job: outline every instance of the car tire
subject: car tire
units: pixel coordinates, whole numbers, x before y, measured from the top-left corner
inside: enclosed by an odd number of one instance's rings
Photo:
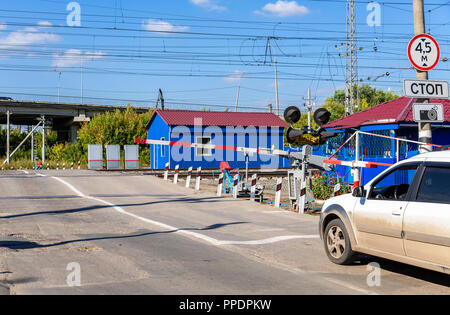
[[[323,238],[325,250],[330,261],[336,264],[343,265],[352,263],[354,261],[355,253],[352,249],[351,244],[348,233],[343,222],[339,219],[334,219],[328,223],[325,229]]]

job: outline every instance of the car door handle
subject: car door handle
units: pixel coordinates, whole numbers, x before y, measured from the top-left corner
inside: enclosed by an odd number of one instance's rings
[[[400,210],[396,210],[392,211],[392,215],[395,216],[401,216],[403,212],[401,209]]]

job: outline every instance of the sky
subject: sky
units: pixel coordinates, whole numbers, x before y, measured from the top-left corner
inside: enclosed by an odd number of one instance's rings
[[[23,100],[112,105],[155,106],[159,88],[163,91],[166,108],[183,109],[235,110],[239,85],[238,111],[267,111],[269,103],[276,109],[275,72],[275,59],[277,64],[279,103],[280,115],[287,106],[295,105],[303,109],[309,87],[313,101],[318,108],[336,90],[345,88],[346,0],[307,0],[301,1],[257,0],[100,0],[94,1],[30,0],[12,1],[0,0],[0,96]],[[403,79],[415,79],[415,72],[407,58],[407,45],[413,34],[412,0],[389,0],[372,3],[368,1],[356,0],[356,13],[358,60],[358,76],[361,83],[403,94]],[[450,0],[425,0],[426,30],[437,39],[441,49],[441,59],[450,57]],[[450,61],[441,61],[429,74],[430,79],[448,80],[450,73]]]

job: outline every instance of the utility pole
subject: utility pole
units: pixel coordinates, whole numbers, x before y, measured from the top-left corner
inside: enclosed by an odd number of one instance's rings
[[[58,77],[58,103],[60,103],[60,84],[61,76],[61,72],[59,72]]]
[[[34,126],[31,126],[31,160],[33,164],[34,167]]]
[[[274,57],[275,73],[275,81],[276,99],[276,115],[279,116],[279,105],[278,88],[277,71],[277,63],[276,56]]]
[[[84,84],[83,79],[84,73],[83,56],[81,56],[81,104],[83,104],[83,88]]]
[[[354,109],[358,110],[359,107],[358,102],[358,96],[355,103],[355,94],[358,95],[358,80],[357,57],[356,25],[355,2],[354,0],[347,0],[347,31],[346,54],[346,87],[345,92],[346,96],[345,101],[345,112],[346,116],[350,115],[354,113]]]
[[[414,34],[416,35],[425,34],[425,25],[424,4],[423,0],[413,0],[414,29]],[[431,123],[426,123],[418,122],[418,141],[427,143],[431,143],[432,141]],[[416,70],[416,79],[421,80],[428,80],[428,72],[424,71]],[[430,152],[432,150],[430,146],[424,146],[420,145],[419,148],[419,152],[422,153]],[[427,99],[418,99],[417,103],[427,103],[430,101]]]
[[[10,161],[10,112],[11,111],[7,110],[7,154],[6,161],[9,165]]]
[[[307,99],[307,103],[305,105],[307,109],[308,113],[308,128],[310,131],[311,127],[311,113],[313,104],[311,102],[312,98],[311,100],[310,88],[308,88],[308,95],[306,101]]]
[[[239,98],[240,90],[241,80],[244,73],[242,72],[239,79],[238,87],[237,92],[236,103],[235,108],[235,112],[237,112]]]
[[[42,158],[42,164],[44,164],[45,160],[45,116],[42,116],[42,148],[41,152]]]

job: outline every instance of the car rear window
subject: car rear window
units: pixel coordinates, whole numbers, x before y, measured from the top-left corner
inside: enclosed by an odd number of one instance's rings
[[[450,204],[450,168],[438,167],[427,167],[423,176],[419,189],[417,196],[417,201],[429,202],[438,203],[443,203]]]

